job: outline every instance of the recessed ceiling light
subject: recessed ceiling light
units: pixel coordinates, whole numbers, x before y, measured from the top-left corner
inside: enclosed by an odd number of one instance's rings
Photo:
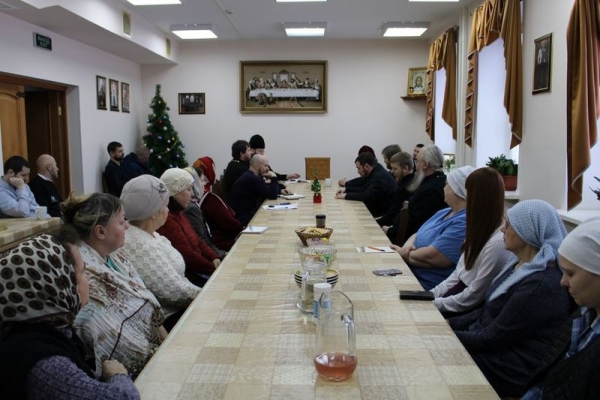
[[[186,25],[171,25],[169,30],[182,39],[212,39],[217,38],[216,34],[213,31],[211,25],[191,24]]]
[[[181,4],[181,0],[126,0],[133,5],[137,6],[158,5],[164,5]]]
[[[313,37],[324,36],[326,25],[328,24],[324,23],[306,22],[308,23],[284,23],[284,28],[287,36],[292,37]]]
[[[424,22],[386,22],[383,27],[382,31],[384,37],[416,37],[421,36],[428,28],[430,23]]]

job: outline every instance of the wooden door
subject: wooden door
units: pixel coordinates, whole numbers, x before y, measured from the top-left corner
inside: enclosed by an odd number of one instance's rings
[[[2,149],[3,163],[8,158],[14,155],[18,155],[27,158],[27,145],[26,122],[25,103],[22,96],[24,89],[23,85],[0,82],[0,130],[2,141]]]

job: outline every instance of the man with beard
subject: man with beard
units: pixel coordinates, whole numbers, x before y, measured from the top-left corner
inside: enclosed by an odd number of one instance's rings
[[[402,151],[399,145],[395,144],[393,144],[385,147],[381,152],[383,159],[385,165],[392,175],[394,175],[392,172],[392,168],[390,164],[390,161],[393,155]]]
[[[392,227],[383,227],[389,239],[394,243],[401,246],[413,234],[432,216],[438,211],[447,206],[444,200],[444,194],[443,189],[446,183],[446,177],[442,170],[444,160],[442,151],[438,146],[432,145],[428,145],[423,147],[417,155],[417,175],[408,187],[408,191],[414,191],[414,195],[410,199],[407,210],[406,232],[403,238],[397,238],[401,222],[398,214]]]
[[[411,155],[406,152],[398,152],[390,158],[389,163],[392,173],[396,180],[398,186],[394,196],[394,203],[382,217],[376,220],[379,225],[385,228],[393,225],[395,219],[412,193],[408,188],[414,177],[413,168],[413,160]]]
[[[51,155],[43,154],[37,159],[37,176],[33,178],[29,184],[29,186],[35,197],[38,205],[47,207],[48,214],[53,217],[59,217],[62,215],[60,207],[62,199],[53,181],[57,179],[59,170],[55,160]]]
[[[249,163],[252,156],[251,148],[248,142],[244,140],[238,140],[232,144],[231,151],[232,159],[228,164],[225,171],[223,179],[223,191],[225,196],[225,200],[229,201],[229,196],[233,186],[237,179],[249,169]]]
[[[124,149],[121,143],[114,141],[108,144],[107,148],[110,158],[104,170],[104,177],[106,181],[108,193],[120,198],[123,187],[127,181],[127,176],[125,169],[121,167],[121,162],[124,158]]]

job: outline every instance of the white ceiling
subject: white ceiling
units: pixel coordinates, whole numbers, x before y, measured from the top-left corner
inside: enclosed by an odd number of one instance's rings
[[[169,26],[176,24],[211,24],[219,40],[261,40],[286,39],[283,22],[327,22],[325,39],[392,40],[406,40],[393,38],[382,38],[381,27],[386,22],[406,21],[419,22],[430,22],[430,29],[423,34],[422,39],[433,40],[456,21],[459,10],[483,0],[461,0],[457,2],[410,2],[406,0],[331,0],[313,3],[278,3],[274,0],[182,0],[182,5],[146,6],[133,6],[125,0],[101,0],[127,10],[132,14],[145,20],[176,41],[182,40],[169,33]],[[115,35],[60,7],[35,8],[26,3],[58,3],[50,0],[0,0],[0,11],[55,32],[120,56],[143,64],[169,62],[128,40],[117,40]],[[18,7],[13,10],[2,10],[2,3]],[[307,40],[303,38],[289,38],[290,42],[294,40]]]

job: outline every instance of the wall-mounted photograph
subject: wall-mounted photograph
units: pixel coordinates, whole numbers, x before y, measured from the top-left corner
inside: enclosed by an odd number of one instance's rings
[[[96,76],[96,81],[97,103],[97,108],[102,110],[106,110],[107,108],[106,98],[107,94],[106,90],[107,86],[107,81],[106,77]]]
[[[121,111],[127,113],[131,112],[130,111],[130,85],[122,82],[121,85]]]
[[[327,109],[327,61],[240,61],[240,112],[244,114],[255,113],[325,113]]]
[[[110,110],[113,111],[119,111],[119,90],[118,86],[119,82],[115,80],[111,79],[109,79],[109,90],[110,106]]]
[[[179,114],[205,114],[205,93],[179,93]]]
[[[407,97],[425,97],[427,92],[427,71],[426,67],[420,67],[416,68],[409,68],[408,80],[407,87]]]
[[[551,70],[553,33],[551,33],[534,40],[535,45],[534,56],[533,88],[532,93],[535,94],[551,91]]]

